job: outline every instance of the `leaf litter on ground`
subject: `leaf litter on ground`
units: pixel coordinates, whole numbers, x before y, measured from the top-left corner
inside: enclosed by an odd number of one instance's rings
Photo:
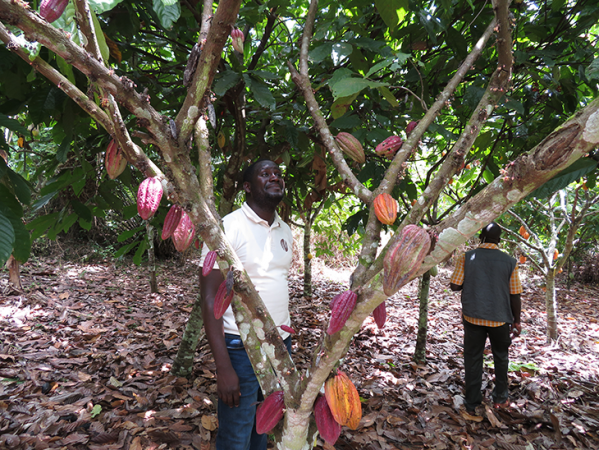
[[[177,378],[169,373],[188,317],[197,296],[197,260],[161,262],[158,294],[150,294],[146,268],[105,262],[93,264],[62,263],[51,258],[35,258],[22,266],[23,292],[10,288],[4,275],[0,283],[0,448],[19,449],[211,449],[217,432],[215,366],[206,341],[202,340],[195,355],[193,379]],[[317,448],[390,450],[395,449],[599,449],[599,326],[596,313],[599,303],[599,288],[580,285],[558,291],[560,339],[548,345],[545,336],[544,294],[539,279],[525,278],[521,338],[515,339],[510,350],[510,408],[492,409],[493,368],[490,347],[485,350],[484,403],[472,416],[463,409],[462,331],[459,296],[448,290],[450,268],[442,268],[431,281],[426,364],[417,364],[412,360],[418,326],[418,283],[415,279],[387,301],[387,323],[381,331],[370,316],[354,339],[342,366],[356,385],[363,402],[363,418],[357,430],[344,429],[334,448],[319,440]],[[293,358],[299,370],[305,370],[326,330],[330,300],[348,287],[350,270],[336,274],[336,282],[319,274],[326,272],[316,264],[313,274],[313,297],[302,297],[303,280],[297,266],[290,277],[292,326],[297,331],[293,343]]]

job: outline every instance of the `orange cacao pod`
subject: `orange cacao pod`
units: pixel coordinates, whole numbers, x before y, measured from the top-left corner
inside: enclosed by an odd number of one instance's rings
[[[333,446],[341,434],[341,425],[335,421],[328,404],[325,396],[319,396],[315,403],[314,411],[315,421],[319,432],[324,441]]]
[[[351,290],[347,290],[342,293],[335,296],[331,302],[331,316],[329,326],[327,330],[327,334],[331,335],[341,330],[355,307],[357,299],[357,294]]]
[[[388,250],[383,261],[384,267],[383,289],[386,295],[391,296],[417,272],[429,250],[431,242],[428,233],[423,229],[415,225],[407,225],[402,231],[400,237]]]
[[[284,395],[283,391],[275,391],[268,396],[256,409],[256,432],[259,434],[267,433],[274,428],[284,415]]]
[[[383,329],[386,321],[386,308],[385,301],[384,301],[376,307],[373,312],[373,317],[379,329]]]
[[[380,156],[392,159],[397,151],[401,147],[403,143],[402,139],[398,136],[390,136],[382,142],[378,144],[374,151]]]
[[[519,258],[519,264],[522,264],[526,263],[527,259],[524,255],[521,255]]]
[[[386,193],[382,193],[377,196],[374,201],[373,205],[375,214],[380,222],[387,225],[392,225],[395,221],[397,217],[397,202],[390,195]]]
[[[204,260],[202,270],[202,274],[204,277],[208,275],[213,269],[214,265],[216,261],[217,253],[216,251],[209,251],[206,256]]]
[[[195,234],[195,228],[189,217],[184,210],[179,224],[175,230],[172,235],[172,239],[174,244],[177,251],[182,252],[186,250],[192,244]]]
[[[519,234],[526,240],[530,237],[530,234],[529,233],[523,225],[522,225],[519,230]]]
[[[349,378],[344,372],[339,371],[336,375],[328,379],[325,384],[325,396],[331,412],[336,422],[355,430],[359,423],[362,415],[361,404],[358,392]]]
[[[240,53],[243,54],[244,52],[243,47],[244,39],[244,35],[242,31],[236,28],[234,28],[231,32],[232,44],[235,50]]]
[[[183,214],[183,209],[178,205],[172,205],[167,214],[165,218],[162,230],[161,239],[165,240],[172,236],[179,224]]]
[[[221,318],[224,314],[228,308],[231,303],[234,293],[232,289],[230,291],[227,296],[227,293],[226,281],[223,281],[219,287],[215,296],[213,311],[214,309],[214,315],[217,320]]]
[[[558,259],[559,255],[559,253],[557,249],[554,250],[553,259],[554,261]]]
[[[51,23],[58,19],[63,13],[67,5],[69,0],[43,0],[40,6],[40,15],[46,20]]]
[[[154,177],[148,177],[139,186],[137,197],[137,209],[139,214],[143,220],[148,220],[157,210],[163,194],[162,186],[159,180]]]
[[[406,127],[406,135],[409,135],[416,127],[418,123],[417,121],[410,121]]]
[[[352,134],[345,132],[340,132],[335,138],[338,145],[342,151],[355,161],[361,164],[365,163],[365,156],[363,148],[361,143]]]
[[[114,139],[112,139],[107,147],[105,155],[105,167],[107,172],[110,179],[114,179],[118,177],[126,168],[127,162],[122,152]]]

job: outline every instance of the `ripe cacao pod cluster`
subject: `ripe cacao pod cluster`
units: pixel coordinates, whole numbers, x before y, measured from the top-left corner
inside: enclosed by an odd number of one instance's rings
[[[431,244],[429,235],[425,230],[415,225],[407,225],[402,231],[399,239],[391,245],[386,254],[383,263],[384,267],[383,280],[383,289],[386,295],[391,296],[417,272],[429,250]]]
[[[105,155],[105,167],[108,175],[110,179],[114,179],[118,177],[125,170],[127,163],[123,153],[118,145],[114,139],[112,139],[107,147]]]
[[[174,231],[172,235],[172,239],[174,244],[177,251],[182,252],[186,250],[193,243],[195,235],[195,227],[187,213],[183,210],[182,215],[178,225]]]
[[[138,189],[137,198],[137,209],[140,216],[143,220],[147,220],[152,217],[158,208],[163,194],[162,184],[156,177],[150,177],[143,180]]]
[[[359,140],[349,133],[345,132],[340,132],[335,138],[338,145],[341,150],[352,159],[362,165],[365,161],[365,156],[363,147]]]
[[[397,217],[398,206],[396,200],[390,195],[386,193],[382,193],[377,196],[373,202],[374,210],[376,216],[381,223],[388,225],[392,225],[395,221]]]
[[[256,433],[261,434],[268,433],[274,428],[284,415],[284,395],[283,391],[275,391],[268,396],[256,409]]]
[[[40,6],[40,14],[44,19],[50,23],[55,21],[62,15],[68,4],[69,0],[43,0]]]
[[[390,136],[382,142],[376,146],[375,151],[379,156],[387,158],[392,159],[395,154],[403,144],[402,139],[398,136]]]
[[[232,44],[234,49],[238,52],[242,54],[244,53],[243,45],[244,43],[244,35],[242,31],[236,28],[234,28],[231,32]]]
[[[357,294],[351,290],[347,290],[342,293],[335,296],[331,302],[331,316],[328,329],[327,330],[327,334],[332,335],[342,329],[355,307],[357,300]]]
[[[526,240],[528,240],[530,236],[530,234],[523,225],[522,225],[519,230],[519,234]]]
[[[332,415],[334,419],[339,425],[343,425],[355,430],[360,422],[362,414],[361,404],[359,395],[354,385],[346,374],[339,370],[335,375],[327,380],[325,384],[325,396]]]
[[[326,442],[330,445],[334,445],[341,433],[341,426],[334,418],[325,396],[319,396],[315,402],[314,411],[315,421],[320,435],[323,439]]]

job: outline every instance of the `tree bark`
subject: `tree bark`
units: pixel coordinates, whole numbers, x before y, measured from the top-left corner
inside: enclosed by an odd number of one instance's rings
[[[9,281],[16,289],[23,290],[21,283],[20,278],[20,262],[11,255],[8,260],[6,264],[9,270]]]
[[[545,299],[546,303],[547,323],[547,341],[551,342],[556,340],[558,335],[557,320],[557,302],[555,288],[555,274],[553,269],[550,269],[545,276],[546,286]]]
[[[151,293],[158,293],[158,288],[157,284],[156,271],[155,252],[154,247],[154,233],[155,229],[147,221],[146,225],[148,244],[148,267],[150,274],[150,283]]]
[[[418,331],[414,355],[414,361],[420,364],[426,362],[426,343],[428,327],[428,314],[429,302],[430,280],[431,276],[429,270],[423,274],[421,279],[419,296],[420,302],[418,329]]]
[[[171,371],[175,375],[182,377],[189,377],[193,371],[193,364],[197,347],[203,335],[202,329],[203,325],[201,302],[201,298],[199,295],[194,304],[189,318],[175,359]]]
[[[311,233],[313,222],[308,214],[305,216],[307,216],[304,228],[303,250],[304,264],[304,273],[303,292],[303,296],[308,298],[312,297],[312,291],[311,254]]]

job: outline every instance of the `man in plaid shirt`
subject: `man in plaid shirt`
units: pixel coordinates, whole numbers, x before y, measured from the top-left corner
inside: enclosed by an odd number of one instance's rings
[[[467,252],[459,256],[449,285],[453,291],[462,291],[461,296],[464,330],[465,404],[466,409],[471,415],[482,401],[481,387],[482,383],[483,357],[487,336],[490,340],[495,369],[495,387],[492,394],[495,409],[509,406],[508,393],[508,381],[509,349],[512,337],[520,336],[521,330],[520,318],[521,312],[521,298],[522,288],[516,260],[500,250],[498,246],[502,229],[495,223],[491,223],[480,232],[481,245],[477,249]]]

